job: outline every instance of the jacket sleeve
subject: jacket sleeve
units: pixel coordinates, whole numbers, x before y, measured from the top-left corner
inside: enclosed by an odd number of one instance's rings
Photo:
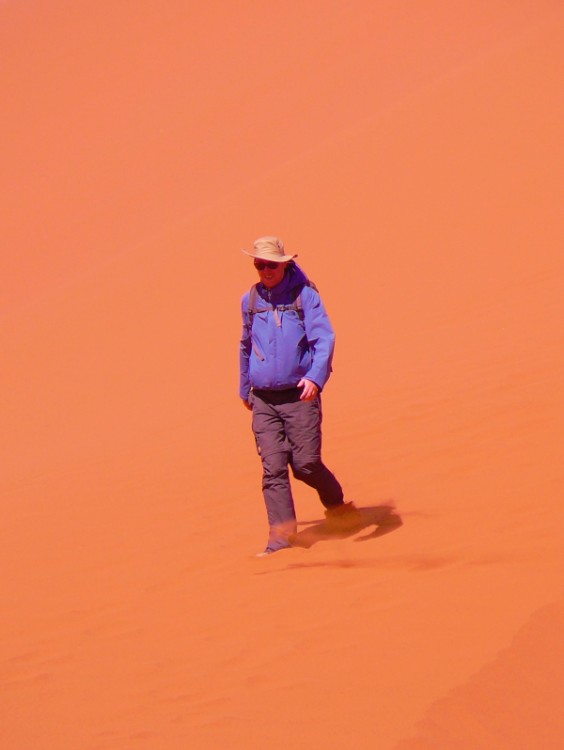
[[[305,287],[302,293],[302,301],[304,316],[304,323],[306,334],[312,354],[312,364],[305,378],[316,383],[321,391],[324,387],[331,374],[335,340],[335,334],[328,316],[318,293],[310,287]]]
[[[248,401],[251,387],[249,375],[249,361],[251,350],[251,333],[247,315],[248,305],[248,292],[243,298],[241,303],[242,325],[242,332],[240,344],[240,383],[239,392],[240,396],[243,400]]]

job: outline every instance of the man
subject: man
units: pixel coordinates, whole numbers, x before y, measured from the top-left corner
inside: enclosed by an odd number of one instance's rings
[[[328,523],[334,527],[346,527],[358,523],[358,512],[352,503],[344,503],[342,487],[335,477],[323,463],[321,457],[321,405],[320,394],[330,375],[335,336],[318,292],[294,260],[298,256],[285,254],[283,242],[278,238],[269,236],[256,239],[253,252],[242,251],[253,258],[260,280],[242,299],[243,330],[240,347],[240,394],[244,405],[253,412],[252,426],[263,469],[262,486],[269,526],[269,538],[265,549],[259,556],[269,555],[296,542],[296,517],[289,476],[289,466],[295,478],[304,482],[316,490],[325,509]]]

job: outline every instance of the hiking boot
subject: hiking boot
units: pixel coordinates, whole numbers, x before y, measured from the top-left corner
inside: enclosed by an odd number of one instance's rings
[[[266,547],[266,549],[256,554],[255,557],[260,558],[269,556],[281,550],[288,549],[290,548],[290,545],[285,545],[276,548]]]
[[[362,525],[362,517],[360,512],[351,501],[329,508],[325,511],[326,525],[330,531],[339,532],[348,532],[358,530]]]

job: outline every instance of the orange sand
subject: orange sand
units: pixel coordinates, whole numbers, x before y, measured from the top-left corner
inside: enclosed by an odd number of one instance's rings
[[[276,3],[152,1],[6,0],[0,5],[3,268],[0,319],[2,418],[1,747],[7,750],[164,750],[207,749],[556,750],[564,741],[562,716],[564,604],[562,597],[563,412],[562,5],[554,0],[391,3],[345,0]],[[337,331],[335,370],[325,394],[325,457],[354,501],[367,508],[393,503],[404,524],[367,539],[333,539],[257,561],[266,530],[249,415],[237,400],[239,299],[255,275],[238,249],[269,233],[280,234],[321,290]],[[303,531],[322,516],[320,504],[308,488],[295,488]]]

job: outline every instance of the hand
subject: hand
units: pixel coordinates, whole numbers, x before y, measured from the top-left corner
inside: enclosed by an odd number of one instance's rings
[[[247,400],[243,399],[242,398],[242,402],[246,409],[251,410],[252,410],[252,406],[251,405]]]
[[[318,395],[319,389],[316,383],[307,379],[303,378],[298,384],[298,388],[303,386],[303,390],[299,400],[310,401],[315,399]]]

